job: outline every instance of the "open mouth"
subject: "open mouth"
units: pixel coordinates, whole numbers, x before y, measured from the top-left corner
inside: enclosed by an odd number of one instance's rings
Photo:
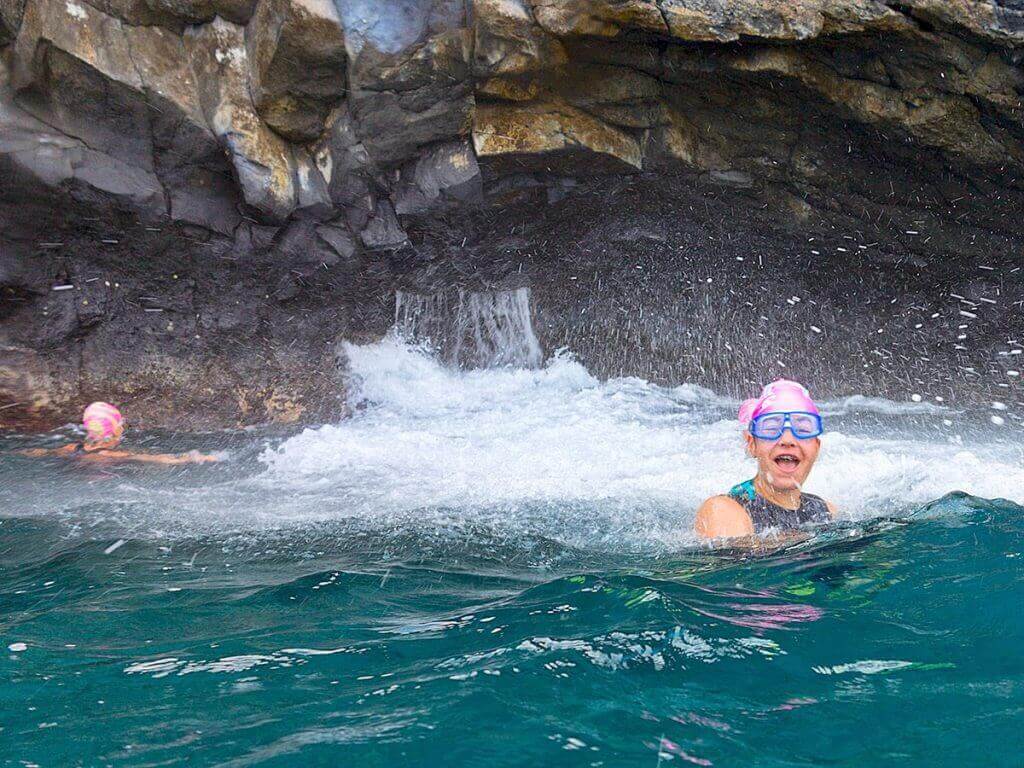
[[[781,469],[788,472],[792,472],[799,466],[800,460],[796,455],[785,453],[779,455],[774,459],[774,463]]]

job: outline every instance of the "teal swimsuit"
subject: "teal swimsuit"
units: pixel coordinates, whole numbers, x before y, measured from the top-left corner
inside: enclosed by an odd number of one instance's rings
[[[753,479],[734,486],[727,495],[742,506],[751,517],[755,531],[760,532],[769,528],[793,529],[808,523],[827,522],[831,517],[826,503],[821,497],[807,493],[801,493],[801,502],[798,509],[792,510],[774,504],[758,494]]]

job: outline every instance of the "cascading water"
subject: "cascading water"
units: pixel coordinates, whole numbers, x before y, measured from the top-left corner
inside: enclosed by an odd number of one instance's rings
[[[437,350],[438,354],[450,364],[468,368],[486,368],[507,367],[536,368],[542,363],[542,351],[532,326],[529,287],[521,287],[513,290],[470,292],[460,289],[428,295],[397,291],[395,299],[395,329],[402,337],[415,343],[425,343]]]

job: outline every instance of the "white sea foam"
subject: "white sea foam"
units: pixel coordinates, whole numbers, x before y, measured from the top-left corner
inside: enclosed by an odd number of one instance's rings
[[[267,442],[253,465],[235,457],[221,464],[161,473],[135,468],[91,474],[73,468],[44,484],[13,472],[0,487],[0,503],[13,515],[54,515],[80,531],[103,531],[111,558],[124,554],[111,548],[120,539],[287,527],[309,530],[318,523],[340,521],[354,529],[388,536],[409,531],[485,530],[507,542],[542,537],[586,549],[664,550],[692,545],[694,512],[705,497],[722,492],[754,474],[735,417],[738,402],[697,386],[660,387],[634,377],[599,381],[568,354],[555,355],[541,368],[460,371],[444,366],[423,350],[390,337],[366,346],[344,345],[353,415],[337,423],[308,429],[280,443],[257,433],[253,439]],[[826,402],[821,455],[805,489],[835,501],[846,518],[857,520],[907,511],[955,490],[1024,503],[1024,446],[1008,430],[943,408],[864,397]]]
[[[357,495],[376,506],[410,509],[431,506],[480,506],[527,501],[630,500],[678,505],[680,513],[697,497],[728,486],[736,474],[702,460],[707,451],[719,456],[739,448],[737,431],[730,419],[698,427],[708,416],[697,404],[702,398],[714,407],[714,395],[693,388],[663,389],[633,378],[601,383],[570,357],[556,357],[543,369],[457,371],[442,367],[427,355],[392,339],[368,347],[345,349],[356,377],[354,399],[363,408],[351,421],[306,431],[264,456],[274,480],[301,488],[318,481],[348,485],[346,478],[361,479]]]
[[[744,456],[740,432],[734,420],[736,402],[692,385],[665,389],[631,377],[600,382],[569,356],[557,356],[541,369],[458,371],[442,366],[424,352],[392,338],[373,345],[344,347],[353,373],[354,417],[338,424],[307,430],[261,456],[268,469],[262,481],[297,491],[343,495],[347,514],[376,517],[415,512],[422,520],[436,515],[532,529],[579,543],[618,536],[669,543],[687,541],[696,506],[707,496],[722,492],[753,473],[753,462]],[[907,509],[955,490],[1024,502],[1024,472],[1021,449],[1007,443],[966,442],[936,416],[950,411],[929,405],[855,396],[825,405],[834,427],[824,436],[821,456],[806,488],[835,501],[849,518],[860,519]],[[858,413],[874,415],[871,427],[858,424]],[[877,416],[885,416],[886,428],[878,432]]]

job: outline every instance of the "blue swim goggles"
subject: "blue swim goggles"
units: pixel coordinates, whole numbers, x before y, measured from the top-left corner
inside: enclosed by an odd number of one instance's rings
[[[819,436],[823,433],[823,424],[820,415],[808,412],[790,411],[788,412],[770,412],[761,414],[752,420],[749,425],[749,431],[756,439],[771,440],[780,439],[788,425],[793,436],[797,439],[803,440]]]

